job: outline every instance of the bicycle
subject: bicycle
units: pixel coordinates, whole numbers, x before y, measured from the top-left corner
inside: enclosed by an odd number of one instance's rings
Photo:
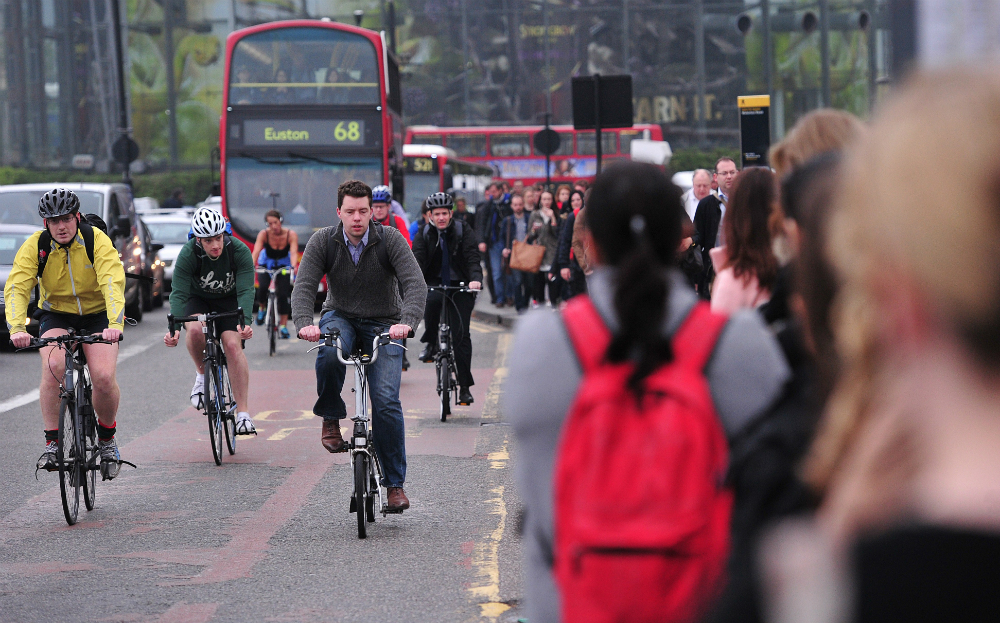
[[[233,394],[229,377],[226,356],[219,337],[215,329],[215,322],[223,318],[237,316],[241,328],[245,326],[242,307],[232,311],[177,317],[167,315],[170,335],[174,335],[177,324],[196,321],[202,323],[202,331],[205,337],[204,377],[205,381],[201,404],[209,423],[209,432],[213,455],[216,464],[221,466],[223,437],[229,454],[236,454],[236,421],[237,407]]]
[[[92,403],[92,385],[82,344],[112,344],[117,343],[106,340],[99,334],[77,335],[71,327],[68,334],[46,338],[34,338],[29,346],[22,350],[39,348],[55,343],[65,354],[64,378],[60,383],[60,397],[57,458],[62,504],[66,521],[70,526],[77,522],[81,488],[87,512],[94,509],[96,495],[96,473],[100,468],[100,455],[97,436],[97,419]],[[136,465],[121,460],[121,464]]]
[[[288,274],[290,270],[288,267],[283,267],[273,270],[259,267],[255,270],[258,275],[266,274],[270,276],[270,280],[268,288],[268,297],[266,311],[266,328],[269,339],[269,356],[273,356],[276,351],[276,344],[278,331],[277,316],[277,306],[276,277],[279,275]]]
[[[348,352],[344,347],[338,330],[320,335],[321,342],[306,352],[310,352],[322,347],[336,347],[338,360],[346,366],[354,366],[355,376],[355,415],[350,419],[355,423],[348,445],[354,477],[354,490],[351,497],[349,513],[357,513],[358,537],[364,539],[367,535],[367,523],[375,522],[376,496],[378,500],[377,507],[384,518],[388,513],[399,514],[403,511],[388,510],[387,492],[383,486],[383,473],[377,454],[372,446],[373,437],[372,424],[368,406],[369,398],[367,368],[377,360],[380,347],[392,345],[405,349],[402,345],[392,342],[388,333],[383,333],[373,338],[371,355],[363,354],[360,348],[353,349],[345,359],[344,353]],[[412,330],[409,337],[413,336]]]
[[[428,291],[439,291],[443,293],[443,297],[439,319],[438,336],[438,347],[434,358],[436,373],[436,387],[440,400],[440,419],[443,423],[451,413],[451,400],[453,396],[456,406],[460,404],[458,396],[460,388],[457,379],[457,369],[453,343],[453,336],[447,320],[447,311],[449,302],[458,311],[448,292],[479,292],[468,288],[464,283],[457,286],[428,286]]]

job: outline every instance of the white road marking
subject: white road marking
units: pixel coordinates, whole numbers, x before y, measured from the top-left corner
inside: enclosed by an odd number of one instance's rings
[[[39,399],[39,388],[35,389],[2,402],[0,402],[0,414],[34,402]],[[146,343],[133,344],[121,350],[118,357],[118,363],[143,352],[153,346],[158,341],[154,340]]]

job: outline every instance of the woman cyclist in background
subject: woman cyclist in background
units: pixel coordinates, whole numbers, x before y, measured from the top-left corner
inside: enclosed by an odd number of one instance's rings
[[[265,215],[266,228],[260,231],[256,239],[252,253],[254,266],[259,266],[271,270],[276,270],[282,267],[289,267],[293,274],[297,269],[299,258],[298,236],[294,230],[283,227],[283,217],[278,210],[270,210]],[[290,335],[286,325],[291,311],[291,274],[279,274],[276,278],[276,285],[279,319],[279,336],[286,340]],[[270,275],[261,272],[258,276],[257,301],[259,308],[256,318],[258,325],[262,325],[265,319]]]

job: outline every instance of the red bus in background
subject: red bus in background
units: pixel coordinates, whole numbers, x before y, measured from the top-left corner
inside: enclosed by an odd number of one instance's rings
[[[546,179],[545,156],[537,152],[532,142],[532,136],[544,126],[458,127],[410,126],[406,133],[406,144],[426,144],[440,145],[454,151],[458,157],[468,161],[481,163],[491,167],[496,177],[512,182],[518,180],[531,184]],[[596,143],[594,130],[574,130],[572,126],[550,126],[561,135],[560,149],[550,158],[551,179],[555,182],[570,182],[574,180],[594,178],[596,171]],[[631,142],[636,139],[663,141],[662,129],[658,124],[635,125],[631,128],[602,130],[602,161],[629,157]]]
[[[336,214],[337,186],[347,179],[359,179],[371,186],[399,181],[393,186],[402,194],[402,126],[399,70],[380,33],[326,20],[292,20],[268,23],[236,31],[227,37],[223,105],[220,128],[222,210],[239,237],[251,245],[265,225],[264,214],[275,207],[283,213],[284,225],[296,231],[302,248],[315,230],[340,222]]]
[[[454,151],[437,145],[403,145],[404,163],[404,198],[401,202],[411,221],[419,219],[422,202],[431,194],[438,192],[451,192],[456,198],[460,197],[464,198],[469,209],[474,212],[475,206],[485,198],[485,189],[493,179],[493,170],[485,165],[458,159]]]

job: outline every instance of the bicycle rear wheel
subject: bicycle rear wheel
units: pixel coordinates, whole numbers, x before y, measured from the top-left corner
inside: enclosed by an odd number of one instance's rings
[[[92,511],[95,505],[96,489],[96,476],[99,469],[100,461],[99,447],[97,442],[95,414],[90,397],[90,390],[89,385],[83,387],[78,393],[78,404],[82,405],[80,409],[82,414],[83,428],[81,436],[81,445],[84,450],[84,462],[81,467],[83,476],[83,489],[85,506],[88,511]]]
[[[226,407],[224,415],[222,419],[225,433],[227,449],[230,455],[235,454],[236,448],[236,415],[237,409],[228,373],[228,366],[224,364],[221,368],[223,381],[221,386],[224,390]]]
[[[277,331],[277,327],[275,315],[276,309],[275,310],[276,304],[275,298],[273,295],[268,298],[267,323],[267,332],[269,336],[269,356],[274,356],[276,349]]]
[[[354,479],[355,491],[354,491],[357,520],[358,534],[359,538],[363,539],[367,537],[366,514],[366,501],[368,489],[368,456],[363,452],[357,452],[354,456]]]
[[[214,460],[217,465],[222,465],[222,451],[223,437],[222,420],[223,406],[219,400],[220,390],[214,366],[206,366],[205,375],[204,400],[205,410],[208,420],[209,434]]]
[[[80,450],[80,432],[76,424],[76,404],[68,398],[62,398],[59,415],[59,445],[57,456],[60,479],[60,489],[64,514],[68,524],[72,525],[76,523],[78,516],[82,475],[77,457],[83,456]]]

